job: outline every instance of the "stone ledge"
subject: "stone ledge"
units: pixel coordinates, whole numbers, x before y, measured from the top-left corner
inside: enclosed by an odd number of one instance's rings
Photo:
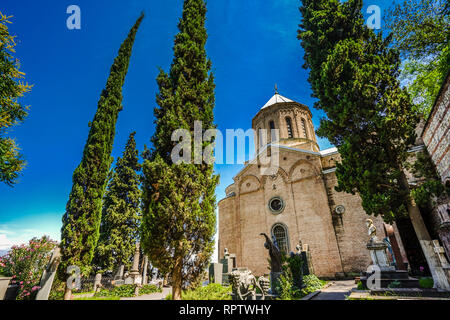
[[[323,291],[319,290],[314,292],[313,292],[300,299],[301,300],[310,300],[322,292]]]

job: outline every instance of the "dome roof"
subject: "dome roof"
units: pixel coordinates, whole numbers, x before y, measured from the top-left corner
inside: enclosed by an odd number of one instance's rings
[[[260,109],[264,109],[272,105],[279,103],[284,103],[295,102],[281,95],[277,93]]]

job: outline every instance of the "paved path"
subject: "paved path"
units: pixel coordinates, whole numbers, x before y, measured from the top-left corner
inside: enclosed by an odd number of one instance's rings
[[[172,289],[171,288],[163,287],[163,289],[162,293],[155,293],[147,295],[138,296],[138,297],[126,298],[122,298],[119,300],[165,300],[165,299],[167,295],[172,293]]]
[[[351,289],[356,288],[355,280],[346,280],[344,281],[333,281],[333,284],[327,288],[322,290],[318,295],[310,300],[345,300],[346,296],[350,296]]]

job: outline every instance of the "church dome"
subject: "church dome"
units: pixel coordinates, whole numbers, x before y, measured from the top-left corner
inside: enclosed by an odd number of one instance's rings
[[[276,88],[275,93],[263,107],[259,111],[253,119],[252,123],[252,127],[255,132],[255,145],[258,151],[266,145],[277,141],[280,145],[312,151],[318,152],[319,150],[312,121],[312,115],[310,110],[307,106],[280,95]]]

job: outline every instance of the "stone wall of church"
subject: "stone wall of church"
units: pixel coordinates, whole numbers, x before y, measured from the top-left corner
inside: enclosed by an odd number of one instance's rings
[[[319,156],[290,150],[282,150],[280,157],[280,169],[277,176],[260,176],[258,166],[249,164],[235,178],[234,195],[219,202],[219,256],[223,254],[224,248],[228,248],[231,253],[236,253],[238,267],[248,267],[256,275],[268,274],[268,252],[264,247],[264,238],[259,234],[263,232],[270,235],[274,224],[283,224],[289,232],[289,250],[293,252],[300,239],[305,244],[309,244],[316,275],[323,277],[333,277],[337,274],[364,271],[370,263],[370,257],[365,245],[368,238],[365,222],[368,217],[361,206],[360,196],[334,192],[336,178],[334,173],[322,175],[322,160]],[[268,207],[270,199],[277,196],[282,197],[285,203],[284,211],[280,214],[273,214]],[[378,229],[380,238],[385,237],[382,219],[378,218],[373,220]],[[347,211],[338,218],[333,212],[336,205],[344,205]]]
[[[446,81],[442,88],[439,96],[428,120],[422,135],[422,138],[433,161],[443,181],[450,183],[450,111],[450,72]]]
[[[352,195],[347,193],[334,191],[337,184],[337,180],[335,172],[324,175],[325,183],[328,191],[330,204],[332,208],[342,204],[345,208],[345,212],[340,215],[333,211],[333,222],[339,247],[340,255],[345,273],[352,273],[359,272],[366,269],[371,263],[371,259],[368,251],[365,246],[368,240],[367,230],[365,223],[368,218],[372,219],[377,229],[377,233],[380,240],[386,236],[384,232],[383,220],[379,217],[372,217],[367,215],[361,205],[361,198],[357,195]]]

